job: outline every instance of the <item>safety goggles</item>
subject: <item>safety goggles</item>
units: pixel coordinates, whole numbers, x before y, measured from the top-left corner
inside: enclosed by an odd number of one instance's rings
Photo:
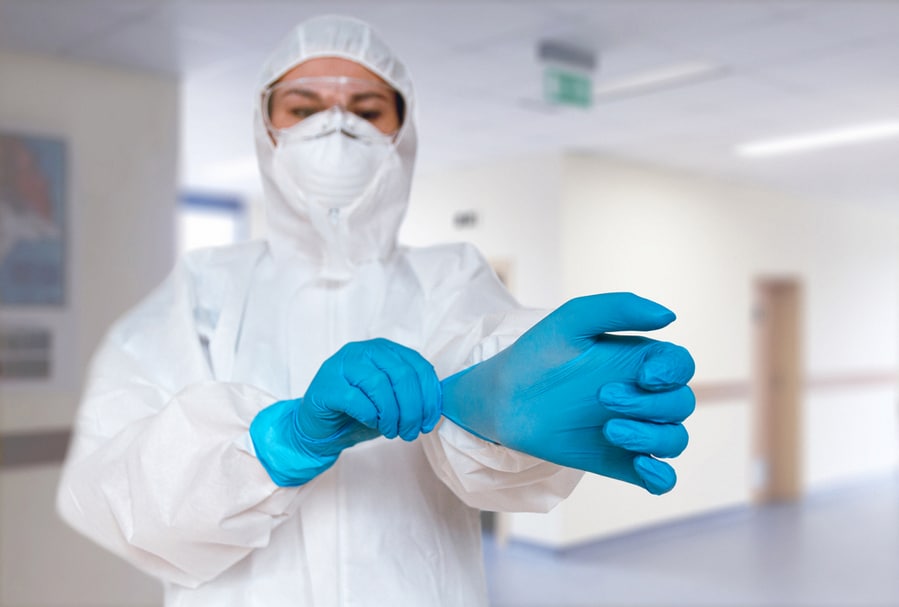
[[[333,129],[333,120],[315,120],[316,128],[302,128],[303,122],[319,114],[338,107],[342,112],[328,112],[336,116],[343,114],[351,115],[351,120],[343,120],[351,126],[355,119],[361,119],[373,125],[381,135],[392,138],[399,131],[401,123],[398,94],[392,87],[377,81],[339,76],[328,77],[306,77],[278,83],[266,90],[261,102],[266,126],[277,141],[286,136],[308,138],[320,137]],[[358,129],[362,134],[371,133],[373,129]]]

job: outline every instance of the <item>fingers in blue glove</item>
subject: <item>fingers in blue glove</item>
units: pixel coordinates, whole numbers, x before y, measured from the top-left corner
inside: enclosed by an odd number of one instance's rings
[[[625,419],[612,419],[606,423],[603,429],[603,434],[612,444],[630,451],[647,454],[662,458],[673,458],[681,454],[687,446],[689,438],[686,430],[682,424],[658,424]]]
[[[414,440],[420,433],[432,430],[439,420],[441,405],[441,389],[435,373],[430,364],[415,351],[385,340],[378,339],[361,344],[348,353],[343,370],[348,384],[356,388],[368,402],[360,404],[355,397],[352,401],[357,409],[345,411],[361,422],[375,428],[387,438],[399,437],[409,441]]]
[[[647,331],[659,329],[673,322],[676,317],[672,311],[659,304],[631,293],[607,293],[581,297],[570,300],[553,313],[552,318],[559,323],[559,328],[565,335],[591,338],[602,333],[621,331]]]
[[[442,388],[441,383],[432,365],[417,352],[394,342],[387,342],[388,346],[394,350],[408,365],[416,373],[418,380],[418,400],[420,407],[420,413],[417,418],[419,422],[415,426],[415,433],[408,440],[414,439],[419,432],[424,433],[432,431],[439,421],[442,413]],[[404,412],[401,408],[401,418]]]
[[[659,495],[672,490],[677,481],[676,473],[670,465],[643,453],[637,453],[611,445],[607,445],[598,451],[592,453],[574,452],[568,463],[573,467],[642,487],[654,495]]]
[[[405,440],[412,441],[422,432],[429,432],[438,423],[441,407],[441,390],[439,381],[433,368],[424,358],[415,351],[395,343],[383,340],[388,352],[381,360],[374,361],[376,365],[387,364],[379,368],[389,377],[398,405],[398,420],[397,425],[398,435]]]
[[[675,470],[667,463],[656,460],[649,456],[643,455],[639,455],[633,459],[634,468],[643,486],[651,493],[655,495],[660,495],[668,492],[675,486],[677,479]]]
[[[695,406],[695,396],[691,388],[685,386],[666,392],[648,392],[633,385],[621,383],[610,383],[601,387],[597,398],[606,408],[631,418],[662,423],[682,422],[693,413]]]
[[[389,375],[372,360],[374,354],[367,348],[353,349],[347,356],[343,370],[346,382],[364,396],[366,400],[362,402],[357,410],[345,409],[346,413],[368,426],[377,428],[382,435],[388,438],[394,438],[398,435],[399,405]],[[358,402],[358,398],[353,398],[352,403]],[[338,404],[336,408],[343,408],[343,404]],[[379,357],[384,358],[382,353]]]
[[[648,351],[638,379],[638,384],[646,390],[657,391],[667,390],[686,385],[692,377],[695,371],[695,364],[692,357],[686,349],[680,346],[665,342],[655,342]]]

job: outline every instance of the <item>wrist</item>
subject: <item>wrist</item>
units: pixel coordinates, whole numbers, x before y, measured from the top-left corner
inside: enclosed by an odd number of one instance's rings
[[[443,396],[443,415],[458,426],[481,439],[498,444],[495,438],[496,433],[491,422],[492,416],[491,408],[487,404],[489,398],[480,387],[482,383],[477,376],[476,368],[480,365],[473,365],[441,381],[441,388]]]
[[[282,487],[302,485],[327,470],[336,460],[339,452],[328,453],[306,437],[297,434],[295,408],[299,403],[289,400],[276,402],[258,413],[251,424],[249,433],[258,459],[274,483]]]

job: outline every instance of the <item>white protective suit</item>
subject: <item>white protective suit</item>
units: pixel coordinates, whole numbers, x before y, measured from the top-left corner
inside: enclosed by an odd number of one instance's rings
[[[415,151],[412,88],[403,66],[364,23],[330,16],[298,26],[265,67],[260,91],[300,61],[320,55],[350,58],[378,74],[404,95],[408,112],[395,151],[366,195],[335,217],[305,202],[272,167],[273,148],[257,108],[255,120],[257,150],[267,198],[269,240],[195,252],[184,257],[162,286],[113,327],[94,360],[58,495],[58,511],[76,529],[166,583],[166,606],[273,607],[283,605],[470,606],[486,604],[478,509],[505,511],[547,511],[572,491],[581,474],[481,440],[444,419],[437,430],[412,442],[380,438],[345,449],[334,466],[302,487],[280,488],[271,481],[254,454],[247,428],[257,412],[276,401],[301,396],[322,362],[347,342],[383,336],[419,351],[444,377],[506,346],[538,318],[519,309],[474,248],[458,245],[416,249],[398,247],[395,240],[407,203]]]

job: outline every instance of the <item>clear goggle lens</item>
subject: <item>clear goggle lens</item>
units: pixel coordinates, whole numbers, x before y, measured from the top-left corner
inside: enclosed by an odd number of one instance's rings
[[[399,94],[391,87],[378,81],[345,77],[307,77],[277,83],[267,90],[261,102],[266,125],[276,140],[294,131],[306,137],[318,137],[326,134],[321,128],[303,129],[303,122],[324,112],[337,108],[376,127],[377,131],[385,136],[392,137],[399,131],[401,124]],[[321,124],[320,115],[314,122]],[[359,129],[364,133],[371,129]]]

